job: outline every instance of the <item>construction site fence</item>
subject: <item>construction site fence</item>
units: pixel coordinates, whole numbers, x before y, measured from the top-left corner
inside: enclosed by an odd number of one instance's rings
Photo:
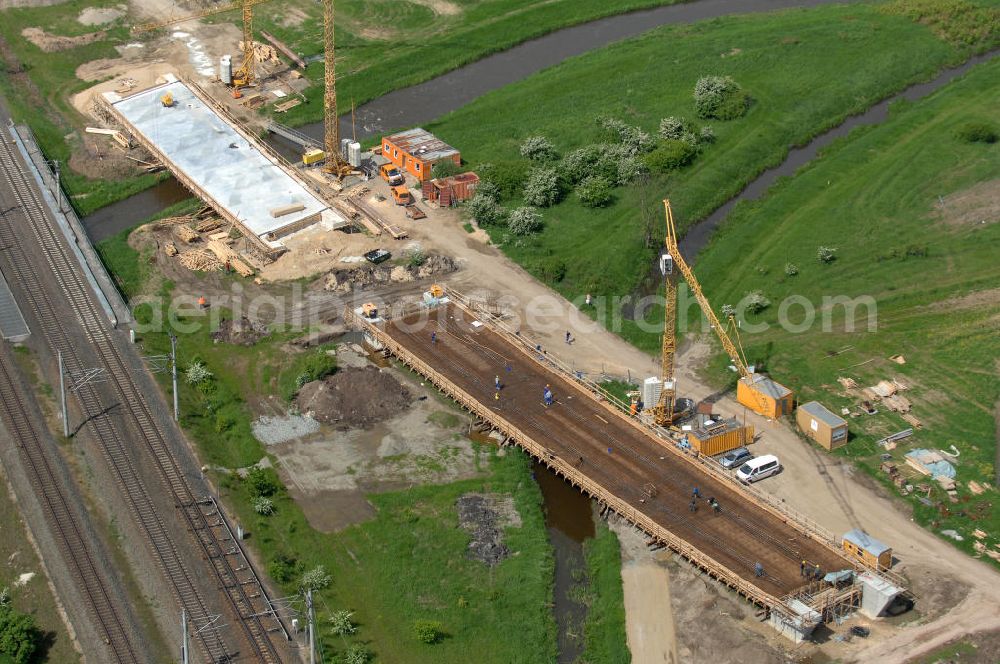
[[[632,424],[658,440],[662,446],[684,462],[697,465],[702,471],[727,484],[746,498],[837,554],[844,561],[844,569],[852,569],[856,572],[872,572],[899,586],[905,587],[905,579],[889,570],[877,570],[866,566],[860,561],[847,555],[843,550],[841,541],[830,531],[812,519],[788,506],[784,501],[751,485],[740,482],[713,459],[688,450],[680,445],[683,433],[663,428],[630,415],[630,405],[609,392],[599,384],[550,353],[539,353],[536,345],[519,332],[512,329],[503,320],[504,312],[486,300],[476,299],[449,289],[447,294],[449,301],[469,315],[478,318],[536,362],[561,375],[589,392],[600,401],[627,418]],[[420,301],[392,305],[379,315],[386,320],[400,319],[428,309],[428,305]],[[361,322],[369,326],[368,320]]]
[[[487,422],[508,439],[571,483],[644,531],[651,537],[700,567],[712,576],[722,581],[753,602],[769,609],[780,608],[780,600],[761,590],[684,540],[676,536],[584,474],[511,423],[488,408],[395,340],[377,324],[349,310],[345,312],[345,321],[365,331],[381,344],[384,349],[406,365],[424,376],[438,388],[480,419]]]

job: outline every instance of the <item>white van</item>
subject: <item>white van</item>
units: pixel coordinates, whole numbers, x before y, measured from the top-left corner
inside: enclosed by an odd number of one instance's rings
[[[743,464],[738,470],[736,474],[737,478],[746,483],[751,483],[756,481],[778,473],[781,469],[780,463],[777,457],[773,455],[764,455],[752,459]]]

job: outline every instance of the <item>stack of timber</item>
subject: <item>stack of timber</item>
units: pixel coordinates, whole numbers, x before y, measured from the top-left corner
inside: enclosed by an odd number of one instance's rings
[[[174,242],[168,242],[165,246],[164,250],[168,257],[172,257],[178,254],[178,250]]]
[[[180,254],[178,259],[182,266],[188,269],[196,271],[216,271],[222,269],[223,265],[216,257],[213,253],[205,250],[195,250]]]
[[[174,227],[175,234],[184,242],[189,244],[199,240],[200,238],[199,234],[189,227],[182,224]]]
[[[195,230],[200,233],[208,233],[219,229],[227,223],[218,217],[211,217],[202,221],[196,225]]]
[[[210,240],[207,245],[209,250],[224,264],[228,264],[232,269],[242,276],[247,277],[252,276],[254,272],[252,268],[247,265],[232,248],[220,240]]]

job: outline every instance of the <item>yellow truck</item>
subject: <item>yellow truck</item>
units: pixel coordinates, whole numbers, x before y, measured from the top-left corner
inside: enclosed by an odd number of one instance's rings
[[[410,205],[413,201],[413,197],[405,185],[392,186],[390,189],[394,201],[396,205],[404,205],[402,206]]]

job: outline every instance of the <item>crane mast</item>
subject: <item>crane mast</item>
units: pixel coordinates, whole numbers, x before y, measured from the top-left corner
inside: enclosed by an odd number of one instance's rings
[[[323,170],[340,178],[350,173],[351,168],[343,158],[340,148],[339,121],[337,108],[336,87],[335,43],[335,13],[334,0],[324,0],[324,49],[325,53],[324,134],[325,163]]]

